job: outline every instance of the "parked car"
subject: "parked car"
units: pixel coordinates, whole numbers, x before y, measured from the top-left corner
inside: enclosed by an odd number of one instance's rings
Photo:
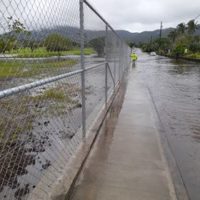
[[[150,55],[152,56],[156,56],[157,55],[156,52],[151,52]]]

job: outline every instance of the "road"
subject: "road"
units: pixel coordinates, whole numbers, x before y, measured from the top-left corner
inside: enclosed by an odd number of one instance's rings
[[[137,73],[138,78],[142,80],[150,92],[159,116],[165,135],[169,143],[169,147],[176,161],[177,165],[190,200],[199,200],[200,194],[200,120],[200,64],[186,61],[178,61],[159,56],[150,56],[147,54],[138,51],[139,60],[137,62],[135,68],[135,73]]]

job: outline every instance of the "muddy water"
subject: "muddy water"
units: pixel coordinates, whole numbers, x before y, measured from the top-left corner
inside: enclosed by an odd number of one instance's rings
[[[159,56],[150,56],[147,54],[141,53],[138,49],[139,60],[138,60],[134,69],[134,73],[137,73],[137,78],[145,84],[151,94],[160,118],[162,124],[164,128],[164,132],[169,142],[169,146],[176,160],[178,168],[182,177],[189,199],[194,200],[200,200],[200,63],[197,63],[185,61],[179,61]]]

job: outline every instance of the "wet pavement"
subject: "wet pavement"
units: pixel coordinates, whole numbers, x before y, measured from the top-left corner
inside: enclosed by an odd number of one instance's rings
[[[148,90],[143,83],[143,80],[137,78],[138,76],[136,69],[133,69],[130,73],[127,89],[122,109],[120,105],[116,105],[117,109],[121,108],[121,111],[116,112],[105,122],[106,124],[101,133],[78,179],[71,197],[72,200],[111,200],[115,199],[132,200],[172,200],[176,199],[172,182],[166,163],[161,146],[159,134],[156,125],[156,118],[157,116],[151,101],[151,97]]]
[[[175,159],[175,163],[189,199],[192,200],[200,200],[200,64],[183,60],[178,61],[160,56],[150,56],[144,53],[138,52],[139,56],[139,60],[136,64],[135,71],[137,78],[141,80],[150,93],[159,117],[162,128],[161,134],[167,139],[168,146]],[[174,183],[178,182],[175,178]],[[178,199],[183,199],[183,196]]]

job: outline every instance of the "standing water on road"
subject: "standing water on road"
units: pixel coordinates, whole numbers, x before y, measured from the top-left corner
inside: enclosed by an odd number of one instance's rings
[[[172,153],[175,158],[187,192],[190,199],[193,200],[200,200],[200,63],[190,62],[182,60],[178,60],[178,61],[164,57],[158,56],[152,56],[138,51],[137,53],[139,58],[136,64],[135,72],[137,76],[148,88],[152,97],[160,119],[170,146]]]

